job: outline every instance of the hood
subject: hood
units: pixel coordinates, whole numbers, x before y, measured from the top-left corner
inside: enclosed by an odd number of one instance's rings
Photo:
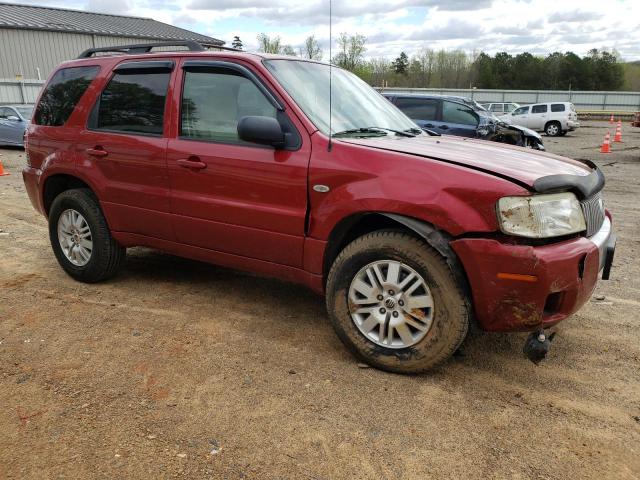
[[[370,138],[341,138],[339,141],[373,148],[414,155],[463,166],[489,173],[509,179],[534,191],[534,184],[539,178],[552,176],[577,177],[588,177],[593,170],[587,165],[575,160],[551,154],[493,142],[463,138],[445,135],[441,136],[429,136],[425,134],[411,138],[390,136]]]

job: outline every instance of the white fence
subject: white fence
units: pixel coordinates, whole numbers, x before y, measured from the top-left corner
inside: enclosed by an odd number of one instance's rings
[[[396,93],[433,94],[470,97],[479,103],[500,102],[512,102],[523,104],[546,102],[572,102],[578,111],[587,112],[631,112],[640,111],[640,92],[608,92],[586,91],[549,91],[515,90],[465,89],[405,88],[395,87],[391,88],[378,88],[379,91],[387,93]]]
[[[26,80],[20,81],[8,79],[0,79],[0,104],[17,104],[34,103],[44,82],[40,80]]]
[[[423,93],[469,97],[481,103],[496,102],[514,102],[522,104],[545,102],[572,102],[578,111],[587,112],[631,112],[640,111],[640,92],[606,92],[584,91],[546,91],[512,90],[464,89],[403,88],[395,87],[393,88],[379,88],[380,91],[388,93]],[[28,80],[18,81],[10,79],[0,79],[0,104],[11,104],[34,103],[44,82],[40,80]]]

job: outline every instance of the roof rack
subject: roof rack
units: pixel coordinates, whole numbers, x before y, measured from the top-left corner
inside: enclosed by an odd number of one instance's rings
[[[95,56],[96,53],[133,54],[138,54],[151,53],[152,49],[158,47],[177,47],[179,46],[186,47],[188,51],[205,51],[208,49],[214,49],[239,52],[240,50],[230,47],[226,47],[212,43],[206,43],[188,40],[184,41],[171,41],[154,43],[138,44],[108,47],[92,48],[85,50],[77,58],[89,58]]]

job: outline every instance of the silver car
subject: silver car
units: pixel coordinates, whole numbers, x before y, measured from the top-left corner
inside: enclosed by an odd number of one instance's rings
[[[0,106],[0,145],[23,146],[23,138],[25,130],[31,119],[34,109],[33,105],[17,105],[15,106]]]

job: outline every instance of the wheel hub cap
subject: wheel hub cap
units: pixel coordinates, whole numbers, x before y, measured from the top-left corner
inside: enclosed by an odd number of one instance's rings
[[[434,302],[429,288],[423,277],[411,267],[401,262],[390,260],[382,260],[368,264],[359,271],[352,280],[348,294],[349,311],[354,324],[367,339],[378,345],[396,349],[410,347],[424,338],[431,328],[433,321]]]
[[[66,258],[73,264],[77,266],[84,266],[89,262],[93,248],[91,229],[84,217],[78,211],[71,209],[63,211],[58,220],[57,233],[60,246]]]

